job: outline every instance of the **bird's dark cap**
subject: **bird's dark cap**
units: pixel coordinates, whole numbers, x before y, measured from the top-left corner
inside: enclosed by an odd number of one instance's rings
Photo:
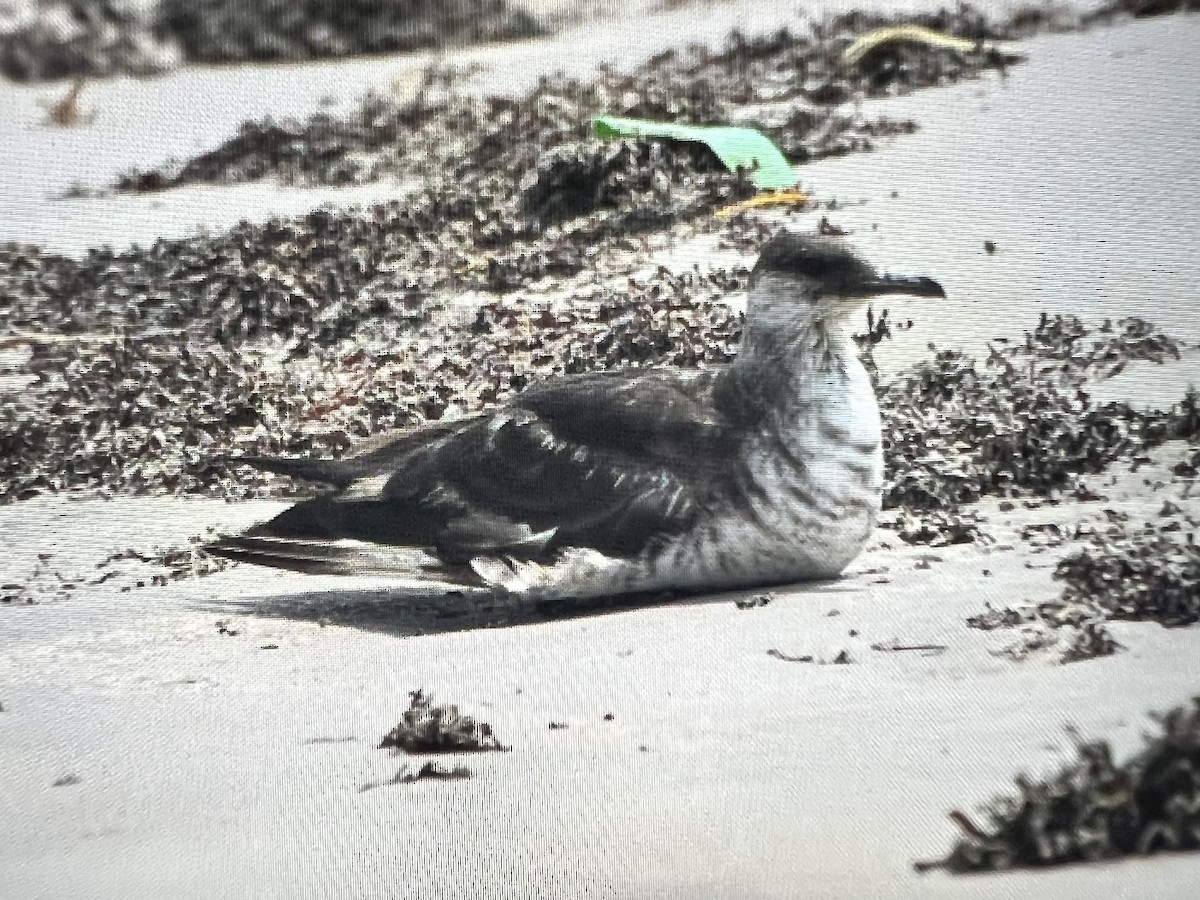
[[[812,235],[782,229],[764,246],[751,275],[751,285],[764,275],[774,274],[813,281],[828,293],[836,296],[865,298],[888,293],[921,296],[945,297],[944,291],[936,281],[922,276],[898,276],[882,275],[854,252],[846,242],[835,237]]]

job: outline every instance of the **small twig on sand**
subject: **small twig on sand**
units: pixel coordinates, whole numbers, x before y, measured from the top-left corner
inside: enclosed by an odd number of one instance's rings
[[[799,656],[789,656],[776,649],[772,648],[767,650],[767,655],[780,660],[788,662],[806,663],[813,662],[815,658],[811,655]]]
[[[872,644],[871,649],[875,651],[885,652],[923,651],[931,654],[940,654],[948,649],[947,645],[933,644],[902,644],[896,637],[889,641]]]
[[[369,782],[360,787],[360,793],[379,787],[401,784],[410,784],[422,780],[454,780],[471,778],[472,774],[468,768],[457,765],[449,769],[440,768],[433,760],[425,763],[415,772],[410,771],[407,766],[402,767],[392,778],[380,781]]]
[[[43,104],[47,109],[49,123],[59,127],[72,127],[82,124],[86,124],[94,119],[94,115],[81,113],[79,102],[86,79],[78,78],[66,94],[56,102]]]

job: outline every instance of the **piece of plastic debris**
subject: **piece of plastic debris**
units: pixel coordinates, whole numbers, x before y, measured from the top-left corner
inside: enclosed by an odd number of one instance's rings
[[[696,126],[611,116],[602,116],[593,119],[593,127],[597,136],[602,138],[627,137],[653,137],[704,144],[709,147],[723,164],[731,170],[745,168],[755,186],[763,190],[780,190],[792,188],[798,181],[797,174],[780,149],[768,136],[753,128],[738,126]]]
[[[950,35],[927,27],[912,25],[900,25],[880,28],[869,32],[856,39],[843,53],[843,62],[852,66],[857,65],[875,49],[889,43],[916,43],[965,53],[973,50],[978,46],[975,41]]]
[[[802,191],[794,190],[782,190],[780,191],[766,191],[748,199],[730,205],[717,210],[714,215],[718,218],[728,218],[751,209],[778,206],[804,205],[808,200],[810,196]]]

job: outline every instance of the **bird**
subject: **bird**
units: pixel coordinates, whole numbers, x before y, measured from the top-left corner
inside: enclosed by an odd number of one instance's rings
[[[267,522],[207,545],[209,552],[225,558],[306,573],[353,575],[407,575],[541,601],[669,592],[691,594],[836,578],[869,540],[881,506],[883,482],[882,426],[873,386],[845,325],[870,298],[893,294],[940,298],[946,293],[931,277],[882,275],[842,238],[784,228],[765,243],[749,278],[742,341],[732,361],[703,368],[655,367],[564,376],[528,387],[503,405],[458,420],[441,420],[388,434],[368,448],[341,459],[240,457],[242,464],[326,486],[324,493],[291,506]]]

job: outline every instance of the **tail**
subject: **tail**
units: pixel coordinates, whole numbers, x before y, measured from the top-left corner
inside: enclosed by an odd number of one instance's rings
[[[466,566],[446,565],[413,548],[379,544],[347,539],[330,541],[307,539],[272,538],[248,534],[223,538],[203,547],[209,554],[231,560],[307,574],[379,577],[398,577],[470,587],[484,587],[486,583]]]
[[[302,480],[343,488],[348,487],[358,475],[357,467],[349,464],[345,460],[314,458],[281,458],[250,456],[228,457],[223,461],[228,465],[247,465],[261,470],[283,475]]]

